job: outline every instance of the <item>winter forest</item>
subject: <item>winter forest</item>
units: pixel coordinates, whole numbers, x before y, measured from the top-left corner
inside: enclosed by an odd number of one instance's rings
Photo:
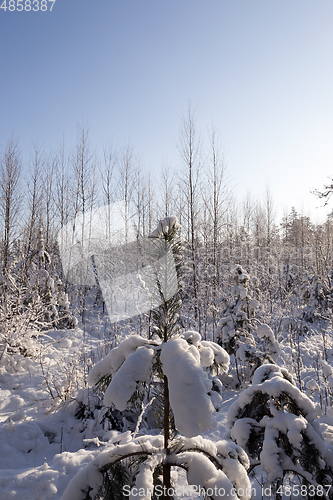
[[[132,147],[95,149],[86,126],[79,126],[76,147],[47,151],[36,145],[29,161],[23,161],[19,141],[10,138],[2,147],[0,178],[0,499],[35,500],[216,499],[333,499],[333,211],[321,225],[293,208],[279,220],[269,190],[260,202],[250,194],[243,200],[235,199],[218,134],[213,131],[203,145],[191,111],[183,119],[177,145],[178,162],[174,169],[167,165],[159,174],[145,170]],[[329,202],[330,186],[312,186],[320,203]]]

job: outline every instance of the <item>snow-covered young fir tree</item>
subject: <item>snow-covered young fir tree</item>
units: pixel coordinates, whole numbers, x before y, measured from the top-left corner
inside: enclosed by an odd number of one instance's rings
[[[301,492],[302,498],[333,498],[333,446],[324,442],[319,430],[318,417],[321,409],[296,387],[291,376],[286,369],[270,364],[265,364],[256,370],[252,385],[243,391],[237,400],[232,404],[228,413],[228,425],[230,429],[230,437],[247,452],[251,460],[251,468],[260,467],[266,478],[265,486],[271,487],[274,496],[282,498],[283,494],[292,491],[294,496],[296,491]],[[291,490],[286,489],[291,485]]]
[[[254,296],[259,293],[252,285],[250,277],[240,265],[235,265],[232,272],[233,277],[235,284],[231,290],[231,299],[224,298],[220,300],[223,308],[223,316],[219,321],[215,330],[214,337],[217,341],[233,358],[235,363],[236,373],[239,385],[243,382],[248,382],[251,378],[255,370],[264,362],[273,362],[279,351],[274,334],[269,326],[260,322],[255,316],[260,304],[259,300]],[[257,341],[261,342],[260,346]]]
[[[223,348],[213,342],[202,341],[199,333],[191,331],[181,334],[176,325],[181,304],[179,290],[172,296],[166,299],[164,290],[178,288],[181,266],[181,248],[177,233],[178,226],[176,217],[168,217],[160,222],[157,229],[150,235],[159,255],[163,257],[155,271],[155,277],[162,304],[154,312],[154,333],[149,340],[136,335],[129,336],[93,367],[88,380],[91,385],[101,385],[105,387],[104,404],[108,407],[113,406],[122,411],[139,392],[143,400],[148,388],[152,389],[149,394],[159,401],[160,414],[156,421],[161,422],[161,433],[152,435],[144,434],[117,445],[107,443],[103,452],[72,479],[63,495],[62,500],[127,499],[132,488],[144,499],[156,498],[158,486],[164,498],[171,498],[175,479],[174,474],[177,467],[186,470],[188,483],[205,489],[211,499],[221,498],[223,491],[230,496],[233,488],[242,488],[244,500],[250,497],[250,484],[246,470],[249,464],[247,454],[231,439],[215,442],[202,438],[200,434],[214,426],[214,408],[210,395],[212,384],[207,369],[213,374],[226,370],[229,363],[229,356]],[[170,271],[171,267],[176,269],[176,274]]]
[[[308,271],[302,278],[301,292],[303,301],[302,316],[305,321],[311,323],[328,320],[332,317],[333,297],[333,274],[331,270],[329,275],[325,278],[315,273],[311,265],[308,270]]]

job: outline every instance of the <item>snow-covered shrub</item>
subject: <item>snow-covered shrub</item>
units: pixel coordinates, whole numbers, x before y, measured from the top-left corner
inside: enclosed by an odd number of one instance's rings
[[[35,356],[40,347],[32,339],[37,339],[38,333],[55,327],[62,328],[73,328],[77,325],[77,321],[70,310],[68,296],[63,292],[61,280],[56,275],[54,279],[46,268],[51,262],[50,257],[44,246],[42,233],[40,230],[36,249],[26,258],[22,255],[17,259],[12,261],[5,274],[1,275],[0,286],[0,342],[6,346],[7,352],[18,352],[24,355]]]
[[[303,302],[302,316],[305,321],[312,323],[318,320],[328,320],[332,312],[333,294],[332,278],[331,274],[326,279],[314,273],[312,267],[310,267],[309,272],[304,275],[302,281],[301,290]]]
[[[278,347],[273,333],[269,326],[261,323],[255,316],[260,304],[259,300],[254,295],[250,288],[251,284],[250,277],[239,264],[233,267],[233,277],[236,284],[231,290],[231,300],[224,299],[223,303],[223,316],[218,323],[215,333],[215,337],[218,343],[225,348],[229,355],[233,355],[236,367],[236,372],[239,383],[249,380],[256,368],[266,361],[273,362],[273,358],[278,354]],[[263,340],[261,348],[257,344],[256,340]]]
[[[79,349],[74,348],[70,350],[72,343],[70,339],[66,338],[66,334],[62,336],[66,331],[59,331],[59,338],[57,340],[49,339],[45,335],[41,336],[43,340],[39,360],[44,382],[41,386],[51,397],[53,401],[51,405],[52,409],[56,409],[60,404],[73,398],[77,399],[77,392],[84,383],[82,355]],[[53,349],[59,349],[53,360]]]
[[[69,308],[70,304],[69,298],[67,293],[63,290],[63,284],[59,277],[55,275],[55,302],[57,310],[57,319],[56,324],[57,328],[64,328],[71,329],[76,327],[78,323],[77,319]]]
[[[15,272],[15,270],[10,269],[2,278],[0,286],[0,347],[2,347],[2,357],[6,354],[20,354],[33,357],[37,355],[39,351],[39,347],[36,341],[37,337],[43,318],[40,307],[34,307],[35,304],[26,305],[24,301],[27,288],[22,279],[20,274]]]
[[[122,342],[92,368],[87,381],[91,384],[103,386],[105,390],[104,404],[123,410],[138,393],[144,394],[148,386],[159,401],[163,435],[145,436],[133,439],[123,446],[111,446],[83,470],[69,483],[61,500],[73,500],[94,499],[98,494],[111,499],[116,491],[119,498],[125,498],[125,488],[142,488],[144,498],[149,499],[156,495],[153,487],[162,486],[168,490],[173,485],[170,467],[180,467],[186,470],[188,482],[202,488],[223,488],[228,496],[233,488],[243,487],[244,492],[243,499],[250,496],[250,484],[246,471],[248,460],[242,449],[230,440],[223,440],[216,443],[203,439],[199,435],[214,425],[214,406],[209,395],[213,385],[206,369],[214,376],[228,367],[229,357],[222,347],[212,342],[202,341],[199,332],[189,331],[181,335],[177,330],[178,311],[182,305],[178,293],[166,300],[162,291],[169,287],[162,287],[159,281],[161,275],[157,270],[156,277],[159,292],[163,300],[160,307],[153,311],[154,323],[154,336],[149,340],[136,335],[131,336]],[[152,235],[163,240],[172,251],[179,281],[181,264],[180,247],[176,234],[177,228],[177,219],[172,217],[162,220]],[[168,281],[170,274],[166,269],[162,276]],[[217,498],[216,494],[210,494],[209,498]],[[168,498],[173,496],[169,493],[163,496]]]
[[[257,328],[256,333],[256,335],[263,341],[264,345],[265,353],[269,356],[270,356],[274,359],[279,355],[280,349],[278,344],[275,338],[274,332],[272,330],[267,324],[262,324]]]
[[[287,263],[283,266],[282,275],[282,276],[284,283],[285,291],[287,292],[291,292],[297,286],[298,270],[297,266],[292,264]]]
[[[52,326],[60,328],[73,328],[77,325],[78,321],[69,310],[70,303],[68,298],[68,294],[63,291],[62,287],[62,283],[58,276],[52,277],[47,268],[51,263],[51,259],[45,248],[42,230],[40,230],[37,247],[28,257],[24,271],[26,275],[27,285],[24,300],[24,305],[40,309],[40,313],[41,321],[45,323],[46,329]]]
[[[332,485],[333,477],[333,447],[324,442],[319,431],[317,418],[320,413],[320,408],[295,386],[293,381],[286,369],[280,368],[275,365],[267,364],[257,369],[253,378],[253,384],[241,393],[238,399],[231,406],[228,415],[228,423],[231,438],[249,454],[253,466],[260,465],[262,471],[266,472],[267,485],[272,485],[277,493],[281,492],[279,488],[287,477],[298,478],[299,484],[308,487],[312,485]],[[331,488],[329,498],[333,498],[333,492]]]
[[[215,337],[220,344],[225,348],[230,355],[236,353],[241,344],[246,344],[250,347],[255,345],[253,337],[250,331],[250,318],[254,316],[254,311],[259,305],[258,301],[250,296],[248,286],[249,288],[250,278],[240,265],[235,265],[233,271],[233,277],[236,284],[231,288],[231,300],[224,299],[223,304],[223,313],[224,317],[219,320],[215,333]]]
[[[333,368],[326,360],[321,358],[318,352],[312,357],[314,358],[313,365],[313,370],[310,370],[309,374],[304,379],[304,384],[307,395],[313,400],[319,402],[321,408],[326,415],[328,408],[332,406],[333,394]]]

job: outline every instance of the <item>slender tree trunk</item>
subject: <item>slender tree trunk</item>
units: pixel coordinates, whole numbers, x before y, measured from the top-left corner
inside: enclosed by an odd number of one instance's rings
[[[12,138],[8,143],[4,156],[0,163],[0,218],[1,224],[4,228],[3,237],[2,260],[2,273],[6,274],[9,266],[10,246],[13,241],[13,236],[15,235],[16,223],[19,214],[20,204],[20,196],[18,192],[19,187],[20,169],[20,161],[18,147]]]
[[[199,176],[201,168],[200,163],[200,142],[197,138],[193,115],[189,108],[188,114],[183,119],[183,123],[180,138],[179,150],[184,163],[183,186],[183,190],[185,195],[187,206],[187,217],[188,237],[193,273],[192,279],[193,287],[193,299],[195,320],[198,322],[198,330],[200,333],[201,327],[201,322],[199,302],[199,291],[198,268],[196,231],[199,221],[199,198],[198,194],[199,188]]]
[[[27,232],[28,230],[26,249],[26,257],[29,256],[33,247],[36,234],[37,225],[41,223],[42,213],[42,202],[44,194],[42,187],[43,182],[42,179],[42,175],[45,165],[45,159],[43,153],[37,145],[34,151],[33,164],[31,168],[31,174],[29,189],[29,215]]]
[[[164,429],[164,446],[166,455],[166,459],[170,453],[169,444],[170,438],[170,408],[168,378],[164,375]],[[171,486],[171,467],[168,463],[164,463],[163,468],[163,485],[167,491]],[[168,339],[168,328],[166,325],[164,328],[164,342],[166,343]],[[168,493],[164,493],[163,498],[167,500],[169,497]]]
[[[167,458],[170,454],[169,444],[170,438],[170,407],[169,396],[168,379],[164,374],[164,446]],[[164,463],[163,468],[163,485],[167,491],[171,486],[171,467],[168,463]],[[170,498],[166,492],[163,496],[165,500],[166,499]]]

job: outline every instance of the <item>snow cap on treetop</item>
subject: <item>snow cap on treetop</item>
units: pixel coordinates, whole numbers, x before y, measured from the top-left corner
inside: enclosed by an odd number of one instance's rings
[[[163,235],[167,235],[172,232],[173,229],[179,227],[178,220],[176,216],[171,216],[165,218],[159,222],[158,226],[153,232],[148,235],[148,238],[159,238]]]

